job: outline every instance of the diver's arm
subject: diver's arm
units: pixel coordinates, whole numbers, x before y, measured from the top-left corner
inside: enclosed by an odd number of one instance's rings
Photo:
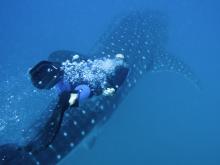
[[[107,84],[105,88],[103,90],[102,94],[105,96],[113,96],[123,83],[125,80],[127,76],[129,70],[125,63],[124,55],[122,54],[116,54],[115,57],[116,60],[121,61],[122,61],[122,65],[116,67],[115,70],[114,74],[111,75],[107,77]]]
[[[108,77],[107,78],[107,84],[105,88],[103,89],[102,94],[105,96],[113,96],[116,92],[121,86],[124,82],[128,74],[129,70],[127,67],[123,66],[118,66],[120,67],[117,67],[114,74]]]

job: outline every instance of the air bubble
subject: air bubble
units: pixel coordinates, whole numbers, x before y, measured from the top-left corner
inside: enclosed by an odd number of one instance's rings
[[[0,119],[0,131],[4,130],[6,126],[6,124],[7,124],[4,120]]]

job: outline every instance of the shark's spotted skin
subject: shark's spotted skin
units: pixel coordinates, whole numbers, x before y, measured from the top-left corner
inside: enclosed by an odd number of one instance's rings
[[[182,74],[197,84],[197,80],[189,68],[181,61],[173,57],[168,55],[164,47],[164,43],[166,39],[166,27],[159,14],[150,12],[133,12],[116,22],[112,27],[101,39],[95,47],[92,54],[94,54],[94,58],[99,57],[108,56],[113,57],[117,54],[123,54],[129,66],[129,73],[127,79],[114,96],[108,97],[103,97],[103,96],[92,99],[87,102],[82,106],[76,109],[70,109],[65,112],[64,119],[61,128],[53,141],[50,145],[36,153],[32,153],[19,150],[15,146],[5,146],[0,149],[0,158],[1,164],[21,164],[23,163],[32,165],[33,164],[53,165],[57,163],[62,159],[82,141],[94,128],[99,126],[106,122],[114,111],[115,111],[122,100],[135,85],[139,79],[141,77],[148,71],[170,71],[177,72]],[[60,60],[66,59],[74,55],[74,53],[65,51],[59,51],[53,57],[53,59]],[[65,57],[61,56],[58,55],[65,53]]]

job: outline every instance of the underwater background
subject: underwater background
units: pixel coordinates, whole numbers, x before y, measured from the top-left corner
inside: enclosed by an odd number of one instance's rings
[[[196,88],[191,82],[185,79],[181,75],[163,72],[159,73],[148,73],[144,77],[132,91],[119,107],[107,125],[103,127],[93,148],[88,150],[82,143],[81,148],[71,153],[58,164],[63,165],[103,165],[124,164],[131,165],[135,164],[142,165],[220,165],[220,159],[220,73],[220,56],[220,20],[220,2],[216,0],[136,0],[95,0],[91,1],[79,0],[49,0],[45,1],[41,0],[35,1],[28,0],[16,1],[0,0],[0,7],[0,85],[1,91],[0,105],[0,143],[2,144],[8,141],[22,141],[21,136],[14,135],[24,124],[28,126],[48,103],[49,100],[33,98],[27,91],[23,98],[16,98],[16,93],[21,92],[28,83],[28,69],[40,60],[45,59],[53,51],[63,49],[76,51],[88,54],[95,43],[110,24],[113,18],[126,12],[134,10],[155,10],[161,12],[167,17],[168,34],[169,38],[166,47],[172,54],[184,60],[194,71],[201,81],[201,89]],[[7,107],[14,100],[24,99],[22,103]],[[26,121],[20,124],[21,120]]]

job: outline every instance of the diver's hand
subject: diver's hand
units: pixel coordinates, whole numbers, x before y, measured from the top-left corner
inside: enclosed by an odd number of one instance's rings
[[[113,88],[107,88],[103,90],[103,95],[106,96],[113,96],[115,92],[115,89]]]
[[[71,93],[70,96],[69,101],[69,105],[72,106],[76,105],[78,101],[77,98],[78,100],[78,94],[76,93]]]

